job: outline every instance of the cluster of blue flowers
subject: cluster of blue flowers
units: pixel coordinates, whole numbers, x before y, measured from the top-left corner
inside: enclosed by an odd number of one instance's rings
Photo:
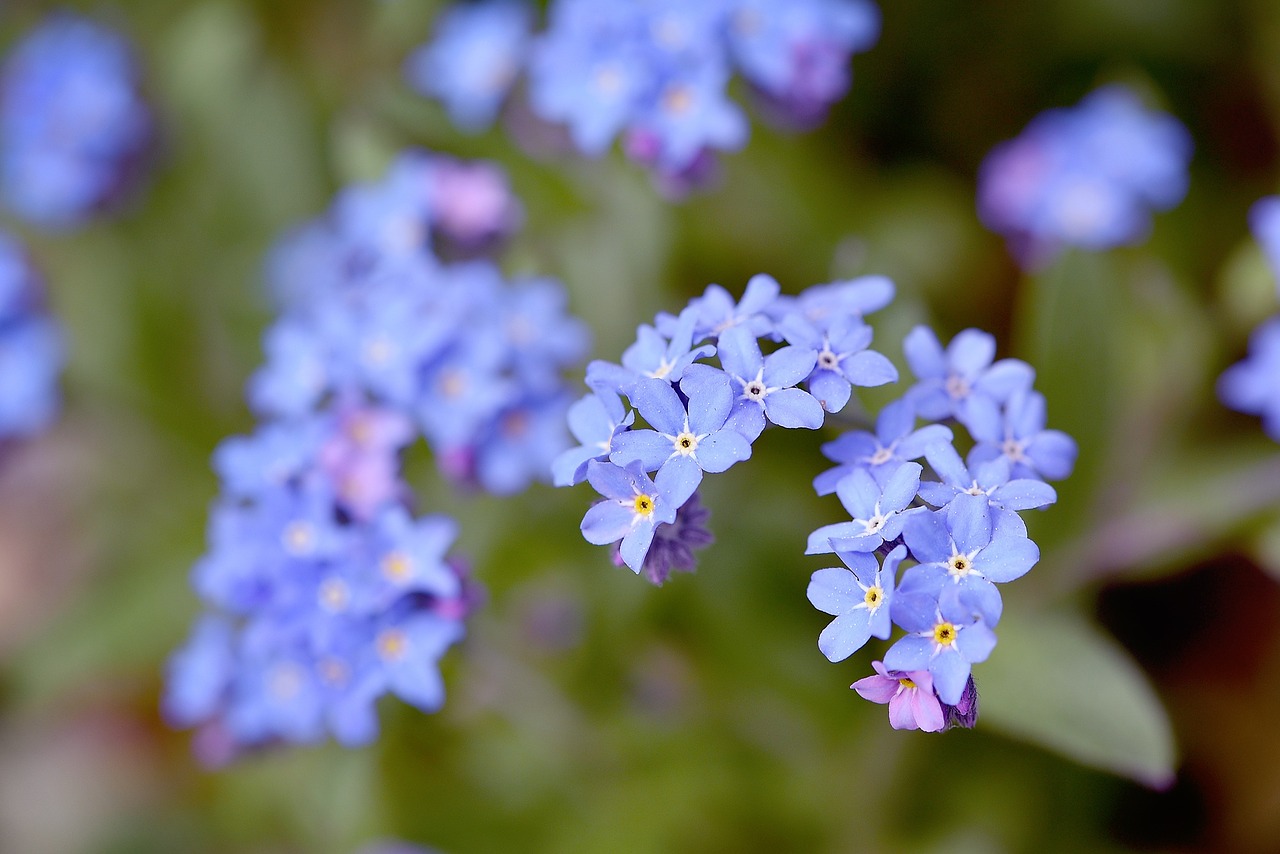
[[[1015,358],[995,361],[995,339],[977,329],[964,330],[944,349],[930,329],[917,326],[904,340],[905,357],[917,380],[901,399],[882,408],[874,432],[853,431],[824,446],[824,453],[838,465],[814,479],[818,494],[836,493],[851,519],[817,528],[809,537],[807,554],[835,553],[845,565],[814,572],[807,594],[814,607],[836,617],[819,636],[819,649],[833,662],[847,658],[874,637],[888,640],[893,624],[905,632],[873,666],[875,673],[851,686],[870,701],[889,704],[894,728],[934,731],[953,725],[972,726],[978,712],[970,666],[985,660],[994,647],[1003,604],[996,585],[1020,578],[1039,560],[1039,551],[1017,512],[1049,506],[1057,496],[1047,482],[1068,476],[1078,453],[1074,441],[1062,432],[1045,428],[1045,398],[1032,389],[1033,370]],[[973,441],[965,458],[955,448],[952,426],[964,427]]]
[[[154,136],[154,119],[142,93],[139,67],[128,42],[116,32],[96,22],[66,14],[53,16],[13,46],[0,71],[0,198],[10,211],[38,228],[57,229],[73,228],[117,204],[138,182]]]
[[[1249,414],[1261,416],[1264,429],[1270,437],[1280,442],[1280,363],[1280,316],[1272,318],[1258,327],[1250,336],[1248,358],[1228,369],[1220,378],[1218,384],[1219,397],[1229,407]],[[1261,246],[1276,280],[1280,283],[1280,196],[1268,196],[1257,201],[1250,210],[1249,223],[1255,238]]]
[[[1047,507],[1057,499],[1048,482],[1070,475],[1078,451],[1071,437],[1046,427],[1045,399],[1033,389],[1034,371],[1016,358],[995,361],[995,340],[977,329],[963,330],[945,349],[929,329],[917,326],[904,340],[904,354],[917,380],[902,398],[882,408],[873,431],[851,431],[822,447],[835,466],[814,479],[819,495],[837,494],[851,519],[819,527],[808,538],[807,554],[836,553],[846,565],[814,572],[807,596],[818,609],[837,617],[820,636],[819,648],[832,661],[844,660],[874,636],[886,640],[894,623],[908,632],[874,666],[877,674],[852,686],[871,699],[891,703],[892,726],[935,731],[951,724],[973,725],[978,709],[969,669],[990,654],[1003,603],[995,585],[1022,577],[1040,558],[1018,511]],[[580,444],[554,462],[558,486],[587,481],[603,496],[582,519],[582,534],[592,544],[616,544],[615,560],[660,585],[673,571],[694,569],[693,550],[712,542],[696,492],[705,474],[723,472],[751,455],[752,445],[768,424],[815,430],[850,401],[852,389],[896,382],[897,370],[885,356],[869,348],[873,334],[864,317],[893,300],[893,283],[877,276],[809,288],[797,297],[783,296],[775,280],[763,274],[752,278],[740,302],[714,284],[677,315],[660,314],[654,325],[643,325],[619,364],[597,360],[588,366],[585,382],[593,390],[570,410],[570,425]],[[952,425],[965,427],[970,438],[965,458],[957,451]],[[924,459],[933,478],[922,478]]]
[[[213,762],[246,748],[278,741],[310,742],[331,734],[343,744],[362,744],[376,736],[375,700],[387,691],[427,711],[444,700],[437,661],[464,633],[463,621],[479,598],[460,561],[448,555],[457,525],[445,516],[412,517],[413,494],[400,476],[399,453],[420,434],[432,448],[442,471],[456,483],[506,494],[522,489],[570,444],[564,421],[570,398],[559,372],[584,356],[588,333],[564,312],[565,294],[556,282],[538,279],[507,283],[491,259],[473,257],[517,224],[520,211],[495,168],[410,152],[397,159],[385,180],[342,191],[327,213],[287,234],[271,255],[267,273],[283,312],[266,336],[267,363],[250,382],[249,402],[264,422],[252,437],[227,440],[214,455],[224,492],[211,513],[208,554],[196,565],[193,584],[217,613],[205,618],[171,662],[165,712],[176,725],[202,725],[201,753]]]
[[[1119,84],[1094,91],[1074,108],[1049,110],[1036,117],[1020,136],[996,147],[984,161],[979,175],[978,212],[987,227],[1006,236],[1012,253],[1024,266],[1035,267],[1050,261],[1063,247],[1074,246],[1096,251],[1142,241],[1151,229],[1151,211],[1163,211],[1178,205],[1187,191],[1192,139],[1182,124],[1170,115],[1145,108],[1135,93]]]
[[[15,438],[29,436],[43,430],[55,417],[59,404],[57,381],[63,359],[62,338],[57,325],[45,308],[41,278],[21,244],[10,234],[0,230],[0,444]]]
[[[797,297],[784,296],[771,276],[754,276],[739,302],[718,285],[711,285],[676,317],[665,313],[638,329],[637,341],[624,352],[620,364],[595,360],[587,367],[586,384],[593,390],[570,410],[570,427],[581,445],[566,452],[553,464],[556,485],[572,485],[586,480],[604,497],[586,513],[581,527],[585,538],[595,544],[617,543],[616,560],[660,585],[673,571],[694,569],[693,550],[712,542],[704,521],[708,514],[695,495],[705,473],[720,473],[750,456],[752,445],[770,422],[780,427],[818,429],[828,413],[842,410],[850,398],[852,386],[870,387],[896,381],[897,371],[885,356],[869,348],[873,332],[862,318],[892,301],[893,284],[881,276],[812,287]],[[766,356],[760,342],[775,346]]]
[[[591,156],[602,154],[621,133],[627,156],[651,169],[665,185],[677,190],[706,176],[714,150],[735,150],[744,144],[750,130],[741,108],[727,96],[727,85],[736,70],[776,118],[797,125],[815,125],[850,86],[849,56],[872,47],[879,35],[879,12],[870,0],[701,0],[694,2],[627,0],[602,4],[593,0],[555,0],[550,5],[546,30],[534,36],[530,6],[517,0],[486,0],[454,6],[441,19],[433,41],[413,54],[406,65],[411,84],[427,96],[441,99],[458,125],[480,129],[493,121],[522,69],[526,70],[529,107],[542,120],[565,125],[577,149]]]

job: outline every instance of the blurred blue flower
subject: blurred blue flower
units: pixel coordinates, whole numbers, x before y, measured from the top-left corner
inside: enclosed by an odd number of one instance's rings
[[[935,420],[953,417],[968,426],[968,409],[975,399],[984,398],[1001,405],[1016,391],[1030,388],[1035,372],[1026,363],[1016,359],[1003,359],[993,363],[996,347],[994,336],[976,329],[967,329],[957,334],[944,351],[935,334],[927,327],[917,326],[904,338],[903,352],[917,382],[905,395],[922,419]]]
[[[54,420],[59,408],[58,377],[64,361],[62,331],[44,307],[43,281],[22,245],[10,234],[0,231],[0,440],[31,436],[45,429]]]
[[[1242,361],[1228,368],[1217,381],[1218,395],[1226,405],[1241,412],[1261,416],[1264,430],[1273,440],[1280,441],[1280,388],[1275,380],[1280,374],[1280,317],[1275,317],[1260,326],[1250,335],[1248,356]]]
[[[996,146],[984,162],[979,175],[978,212],[987,227],[1006,236],[1015,255],[1027,267],[1041,266],[1066,245],[1097,251],[1142,241],[1151,228],[1150,212],[1168,210],[1179,203],[1187,191],[1192,139],[1182,124],[1168,114],[1146,109],[1136,94],[1125,87],[1113,84],[1091,93],[1075,107],[1046,111],[1032,121],[1019,137]]]
[[[52,16],[14,45],[0,72],[0,198],[13,213],[38,227],[54,230],[74,228],[117,204],[136,184],[154,135],[154,120],[141,92],[140,73],[132,48],[118,32],[95,22],[65,13]]]
[[[424,95],[442,100],[455,124],[469,130],[480,130],[492,123],[523,65],[532,23],[533,8],[520,0],[483,0],[483,2],[456,4],[441,15],[431,42],[415,51],[408,59],[405,71],[411,85]]]
[[[856,469],[866,469],[878,483],[883,484],[904,462],[919,459],[930,445],[937,443],[950,443],[953,437],[950,429],[940,424],[929,424],[917,429],[914,407],[908,400],[898,400],[885,405],[877,417],[875,434],[865,431],[851,431],[822,446],[822,452],[828,459],[841,464],[818,475],[814,480],[814,488],[821,497],[835,492],[839,481]]]

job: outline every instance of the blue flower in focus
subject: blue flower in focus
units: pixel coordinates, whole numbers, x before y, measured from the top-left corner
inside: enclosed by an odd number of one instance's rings
[[[624,563],[636,573],[640,573],[658,525],[675,523],[678,509],[692,496],[701,478],[701,472],[695,467],[669,466],[660,471],[654,481],[650,479],[639,462],[630,463],[625,468],[609,463],[594,461],[588,463],[588,481],[605,499],[589,509],[581,524],[582,535],[592,544],[603,545],[621,541],[619,553]]]
[[[714,542],[714,537],[706,524],[711,512],[701,504],[698,493],[694,493],[680,508],[673,523],[658,525],[643,564],[642,575],[652,584],[660,586],[676,571],[691,572],[697,567],[693,551],[704,548]],[[614,557],[615,564],[620,566],[624,563],[619,551]]]
[[[919,494],[924,501],[939,509],[946,507],[958,496],[975,496],[985,498],[989,506],[998,510],[1012,512],[1046,507],[1056,501],[1056,490],[1037,478],[1011,478],[1012,465],[1006,457],[995,457],[979,464],[970,459],[976,470],[972,473],[949,442],[930,444],[925,451],[926,460],[941,481],[922,482]]]
[[[1077,246],[1096,251],[1143,241],[1150,229],[1151,211],[1164,211],[1178,204],[1186,193],[1192,141],[1183,125],[1167,114],[1146,109],[1134,92],[1115,84],[1095,91],[1074,108],[1050,110],[1039,115],[1018,138],[997,146],[984,161],[979,177],[978,211],[986,227],[1006,235],[1017,258],[1026,266],[1040,266],[1065,246]]]
[[[866,470],[856,469],[837,485],[837,494],[852,520],[819,527],[809,535],[806,555],[844,551],[870,552],[879,548],[883,542],[893,542],[900,534],[904,523],[912,511],[908,510],[920,486],[921,466],[913,462],[902,463],[881,487]]]
[[[898,565],[907,555],[906,546],[898,545],[885,556],[883,566],[872,553],[842,551],[836,552],[849,569],[827,568],[814,572],[807,590],[808,599],[817,609],[837,617],[819,635],[818,647],[831,662],[841,661],[860,649],[872,636],[887,640],[891,631],[890,607],[892,602]]]
[[[960,702],[974,664],[986,660],[996,643],[996,636],[982,616],[981,610],[973,606],[971,594],[957,587],[945,588],[941,596],[935,597],[926,592],[908,590],[905,577],[903,585],[898,591],[891,612],[893,621],[908,632],[887,651],[882,664],[890,671],[927,671],[932,676],[937,697],[944,704],[955,705]]]
[[[721,334],[719,353],[724,369],[733,380],[736,398],[730,420],[731,426],[753,441],[763,430],[767,420],[782,427],[816,429],[822,425],[825,414],[821,404],[809,393],[794,387],[810,375],[816,363],[816,353],[801,347],[789,346],[778,349],[765,358],[762,354],[757,340],[745,327],[735,326]]]
[[[631,402],[654,429],[640,429],[627,431],[616,438],[610,458],[615,464],[624,466],[633,461],[640,461],[647,471],[660,470],[669,465],[695,465],[699,470],[714,473],[722,472],[751,455],[751,443],[740,433],[725,425],[734,404],[729,378],[724,372],[707,365],[692,365],[679,384],[687,405],[668,382],[657,379],[640,380],[631,390]]]
[[[819,474],[814,480],[815,489],[820,497],[835,492],[839,481],[856,469],[866,469],[877,482],[883,484],[904,462],[919,459],[930,445],[937,443],[951,443],[952,431],[943,425],[931,424],[915,429],[916,418],[914,408],[909,401],[899,400],[886,405],[877,417],[876,432],[852,431],[822,446],[823,454],[839,465]]]
[[[1011,477],[1057,480],[1070,476],[1078,453],[1076,442],[1062,431],[1046,429],[1046,406],[1043,394],[1025,389],[1020,389],[1011,394],[1003,407],[999,409],[990,398],[974,399],[968,408],[966,424],[976,442],[968,457],[970,466],[1003,457],[1011,467]]]
[[[483,129],[492,123],[523,65],[532,23],[532,7],[520,0],[484,0],[484,2],[458,4],[446,10],[439,19],[432,42],[415,51],[408,59],[405,71],[411,85],[425,96],[439,98],[445,105],[453,121],[461,127],[470,130]]]
[[[141,94],[139,68],[129,45],[121,35],[101,24],[63,13],[48,19],[14,46],[0,71],[0,197],[9,210],[36,226],[49,229],[70,229],[117,204],[136,183],[154,134],[152,114]]]

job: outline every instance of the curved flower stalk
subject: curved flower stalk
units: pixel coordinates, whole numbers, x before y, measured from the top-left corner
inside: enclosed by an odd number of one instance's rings
[[[1186,194],[1193,141],[1183,125],[1170,115],[1145,108],[1135,93],[1121,85],[1110,85],[1093,92],[1074,107],[1046,111],[1031,122],[1021,135],[996,147],[984,161],[979,175],[978,212],[987,227],[1006,236],[1013,254],[1024,267],[1042,267],[1064,247],[1073,246],[1095,251],[1141,242],[1151,230],[1151,212],[1173,209]]]
[[[116,31],[90,20],[65,13],[53,15],[17,43],[9,52],[0,71],[0,199],[12,213],[40,229],[59,230],[74,228],[119,204],[137,184],[155,136],[154,119],[142,92],[139,66],[129,43]]]
[[[835,618],[821,634],[818,648],[833,662],[845,660],[874,637],[888,641],[895,625],[904,632],[873,667],[876,673],[851,685],[863,698],[888,705],[893,728],[932,731],[975,724],[978,699],[971,671],[992,653],[1003,606],[998,586],[1024,576],[1039,560],[1039,550],[1018,513],[1054,504],[1057,494],[1045,480],[1066,478],[1075,464],[1076,445],[1065,433],[1045,428],[1045,399],[1031,388],[1034,374],[1028,364],[1012,359],[995,361],[995,339],[979,330],[964,330],[944,349],[930,330],[918,326],[904,338],[905,356],[918,380],[903,397],[882,409],[875,432],[854,431],[823,447],[837,466],[814,479],[819,494],[836,493],[851,519],[819,527],[809,536],[808,553],[835,553],[844,565],[815,571],[807,591],[812,605]],[[952,442],[961,428],[974,440],[965,459]]]
[[[879,276],[814,287],[795,297],[782,295],[777,281],[764,274],[752,278],[739,302],[718,285],[711,285],[676,316],[665,314],[638,328],[636,342],[623,352],[620,364],[600,361],[589,363],[585,382],[593,390],[570,410],[570,426],[581,445],[562,454],[554,463],[555,483],[568,486],[587,480],[603,497],[582,520],[583,537],[595,544],[617,543],[617,560],[655,583],[662,583],[673,570],[693,570],[692,550],[712,542],[696,491],[705,475],[721,473],[751,456],[753,444],[768,425],[814,430],[849,401],[851,388],[877,386],[898,378],[891,361],[869,347],[872,336],[862,317],[892,301],[893,283]]]
[[[270,255],[267,277],[283,311],[265,337],[266,363],[249,384],[249,403],[263,421],[252,437],[228,439],[214,455],[224,492],[210,513],[209,551],[196,565],[192,582],[214,613],[199,622],[189,642],[171,659],[164,711],[174,725],[202,727],[197,750],[212,763],[273,742],[313,742],[331,735],[346,746],[366,743],[378,734],[374,703],[386,692],[431,712],[445,699],[437,660],[465,634],[464,620],[481,598],[462,561],[450,553],[458,525],[446,516],[413,516],[413,493],[401,476],[399,453],[420,435],[431,448],[443,473],[459,486],[510,495],[549,473],[550,462],[570,444],[564,424],[570,398],[560,372],[583,356],[588,338],[582,323],[564,313],[565,295],[559,283],[542,279],[507,282],[492,261],[475,255],[515,227],[519,210],[500,172],[484,164],[466,164],[410,151],[397,159],[384,181],[344,189],[326,214],[287,234]]]
[[[740,74],[774,118],[789,125],[813,126],[850,86],[849,56],[869,49],[879,36],[879,10],[868,0],[790,0],[786,4],[753,0],[702,0],[690,2],[559,0],[550,4],[545,29],[534,35],[531,7],[517,0],[486,0],[452,7],[441,17],[432,41],[411,55],[405,70],[411,84],[424,95],[441,100],[459,126],[479,130],[492,122],[522,69],[527,75],[528,106],[542,120],[565,126],[576,149],[590,156],[602,155],[620,136],[628,158],[652,170],[661,186],[677,193],[708,177],[714,152],[740,149],[749,135],[747,117],[726,92],[732,76]]]

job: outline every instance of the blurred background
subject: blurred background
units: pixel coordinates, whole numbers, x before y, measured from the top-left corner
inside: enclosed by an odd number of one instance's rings
[[[1033,4],[884,2],[880,43],[854,60],[854,86],[817,131],[788,134],[755,121],[747,148],[723,157],[720,181],[682,203],[667,202],[617,151],[600,160],[525,151],[502,128],[467,136],[402,81],[403,58],[428,36],[441,4],[414,0],[124,0],[62,4],[117,28],[134,40],[159,128],[159,151],[141,188],[115,217],[52,235],[7,218],[42,270],[68,345],[62,418],[43,436],[5,446],[0,474],[0,852],[351,852],[378,839],[400,839],[446,851],[1280,851],[1280,564],[1280,455],[1253,418],[1226,411],[1213,395],[1216,375],[1244,354],[1248,332],[1277,310],[1276,284],[1245,222],[1251,202],[1279,189],[1280,5],[1264,0],[1062,0]],[[526,224],[504,256],[505,270],[559,277],[594,334],[593,358],[616,359],[640,324],[718,282],[737,295],[754,272],[771,272],[787,291],[869,272],[894,278],[899,299],[872,319],[878,348],[903,366],[899,341],[914,323],[930,322],[943,340],[971,325],[996,334],[1001,352],[1034,364],[1053,426],[1077,438],[1081,458],[1053,508],[1028,520],[1044,559],[1008,588],[998,648],[975,672],[984,710],[974,731],[899,732],[846,686],[868,672],[864,656],[833,666],[815,648],[826,618],[804,600],[809,575],[829,559],[802,555],[809,530],[842,517],[836,500],[814,496],[810,479],[828,466],[817,446],[841,430],[769,432],[751,460],[703,487],[717,544],[702,553],[698,572],[652,588],[578,535],[590,491],[539,485],[512,499],[457,494],[425,463],[412,469],[422,508],[460,519],[460,545],[490,597],[444,665],[449,701],[433,716],[386,698],[378,743],[361,751],[329,746],[268,750],[211,772],[192,759],[190,733],[169,730],[158,712],[165,661],[202,607],[188,582],[218,485],[208,460],[219,440],[254,428],[243,394],[274,312],[261,281],[264,254],[286,228],[321,212],[341,186],[378,177],[406,145],[500,163],[524,205]],[[1142,245],[1101,254],[1068,253],[1037,274],[1023,274],[974,212],[976,173],[984,155],[1036,115],[1118,80],[1185,122],[1196,143],[1189,194]],[[10,45],[53,7],[11,0],[0,10],[0,48]],[[872,408],[901,393],[902,386],[862,394]]]

